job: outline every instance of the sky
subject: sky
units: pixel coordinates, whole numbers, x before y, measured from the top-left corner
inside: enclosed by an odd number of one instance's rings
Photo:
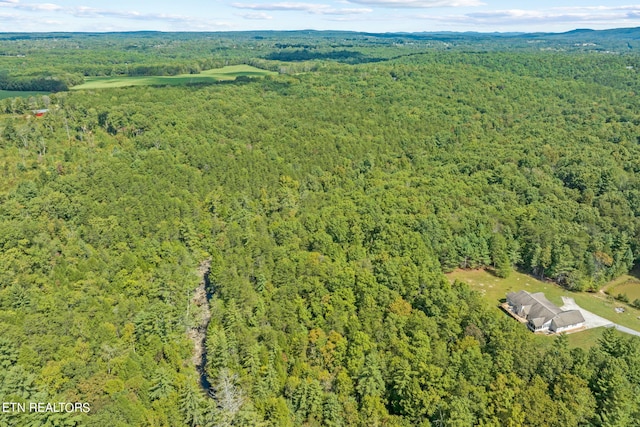
[[[23,0],[0,0],[0,32],[35,32],[68,31],[93,32],[151,30],[164,31],[298,30],[303,29],[328,30],[345,30],[375,32],[466,31],[493,32],[561,32],[579,28],[599,29],[640,26],[640,5],[616,0],[520,0],[516,2],[501,0],[228,0],[172,0],[121,1],[53,0],[46,2]]]

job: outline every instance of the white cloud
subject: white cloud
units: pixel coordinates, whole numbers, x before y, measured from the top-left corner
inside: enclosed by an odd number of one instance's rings
[[[64,7],[54,4],[48,3],[44,3],[42,4],[34,4],[22,5],[18,5],[17,8],[26,10],[41,11],[53,11],[62,10],[63,8]]]
[[[109,17],[139,20],[162,21],[166,21],[182,23],[190,23],[196,21],[196,19],[187,16],[156,13],[143,13],[136,11],[121,11],[104,9],[100,9],[81,6],[79,7],[69,9],[69,13],[77,17]]]
[[[23,4],[16,0],[5,0],[0,2],[0,7],[5,7],[19,10],[30,11],[58,11],[65,9],[61,6],[56,4],[49,3]]]
[[[627,24],[640,24],[640,6],[626,7],[610,7],[602,6],[600,7],[565,8],[555,8],[547,10],[531,10],[513,9],[471,13],[456,15],[436,15],[426,14],[413,16],[413,18],[448,23],[463,24],[473,26],[515,26],[529,24],[543,25],[548,24],[573,24],[577,25],[592,24],[610,24],[616,26],[621,26]]]
[[[182,25],[182,28],[209,30],[229,27],[229,23],[202,20],[202,19],[187,16],[157,13],[144,13],[133,10],[119,10],[103,9],[85,6],[65,7],[51,3],[22,3],[18,0],[0,0],[0,8],[7,8],[11,10],[33,12],[54,12],[79,18],[116,18],[130,20],[157,22],[163,22],[175,25]],[[22,16],[18,19],[26,20],[26,17]]]
[[[4,31],[28,32],[33,31],[53,31],[65,28],[64,23],[46,18],[42,18],[22,13],[0,13],[0,22],[2,25]]]
[[[370,13],[374,10],[367,8],[345,8],[343,9],[334,9],[327,11],[323,12],[323,14],[330,15],[348,15],[361,14]]]
[[[640,10],[640,5],[626,5],[622,6],[579,6],[563,7],[563,6],[551,8],[553,10],[576,11],[590,11],[594,10],[603,11],[608,11],[631,10]]]
[[[640,26],[640,3],[628,5],[607,5],[608,1],[602,0],[605,5],[574,6],[548,6],[534,5],[527,9],[515,8],[500,10],[491,10],[488,0],[316,0],[231,0],[232,4],[219,0],[215,15],[211,16],[196,12],[176,12],[190,15],[162,13],[162,7],[147,9],[140,5],[147,2],[129,2],[130,8],[138,7],[142,10],[119,9],[107,2],[86,2],[84,6],[66,6],[71,3],[58,0],[0,0],[0,20],[4,31],[49,31],[70,30],[99,31],[141,29],[205,31],[232,29],[266,28],[267,24],[276,27],[320,27],[319,22],[345,23],[343,28],[368,31],[415,31],[443,29],[449,30],[506,31],[529,31],[564,30],[578,27],[601,28]],[[279,12],[296,12],[296,21]],[[485,6],[481,8],[457,10],[453,8],[469,8],[477,6]],[[229,11],[228,7],[233,7],[237,13]],[[355,23],[347,27],[346,22]],[[286,24],[281,23],[286,17]]]
[[[68,30],[69,23],[63,25],[56,19],[52,19],[52,13],[58,14],[61,20],[71,17],[89,22],[99,20],[99,29],[94,24],[80,25],[81,31],[101,31],[132,30],[131,26],[114,20],[135,21],[141,21],[145,24],[135,24],[135,30],[143,27],[165,30],[198,31],[227,30],[236,28],[230,23],[212,19],[180,15],[140,12],[133,10],[117,10],[84,6],[65,7],[52,3],[24,3],[18,0],[0,0],[0,10],[12,11],[13,15],[0,15],[0,21],[9,23],[13,25],[5,25],[5,31],[9,31],[8,27],[13,27],[10,31],[41,31],[45,28],[50,31]],[[61,28],[51,28],[57,24],[61,25]],[[79,28],[77,23],[75,28]]]
[[[256,4],[234,3],[232,4],[233,8],[267,11],[301,11],[313,14],[326,15],[344,15],[370,13],[373,9],[365,8],[347,8],[337,9],[325,4],[306,3],[298,2],[283,2],[279,3]]]
[[[12,22],[17,19],[19,20],[21,18],[19,15],[11,14],[0,14],[0,21],[3,21]]]
[[[481,6],[486,4],[478,0],[349,0],[349,2],[354,3],[372,6],[376,6],[390,8],[431,8],[454,7],[470,7]]]
[[[263,12],[258,12],[260,13],[250,13],[238,15],[245,19],[254,20],[269,20],[273,17]]]

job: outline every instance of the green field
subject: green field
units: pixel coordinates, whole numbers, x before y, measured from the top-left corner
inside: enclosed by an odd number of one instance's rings
[[[605,328],[601,327],[581,331],[576,333],[567,334],[568,343],[570,348],[574,348],[578,347],[587,350],[597,344],[599,339],[600,339]],[[544,349],[549,349],[553,344],[553,336],[536,334],[532,334],[539,348]]]
[[[615,296],[622,294],[627,296],[631,302],[637,299],[640,299],[640,280],[634,277],[632,277],[616,285],[615,287],[609,288],[610,295]]]
[[[209,84],[221,81],[230,81],[240,76],[253,77],[261,77],[267,75],[273,75],[277,73],[257,68],[247,65],[236,65],[204,71],[198,74],[184,74],[173,76],[146,76],[132,77],[128,76],[108,77],[88,77],[83,85],[73,86],[72,90],[115,88],[133,86],[177,86],[195,84]]]
[[[623,275],[606,285],[603,289],[608,294],[614,297],[620,294],[624,294],[628,297],[630,302],[640,298],[640,269],[636,268],[628,274]]]
[[[32,91],[14,91],[0,90],[0,100],[8,98],[21,97],[25,98],[33,96],[37,96],[46,95],[50,93],[48,92]]]
[[[504,279],[495,276],[489,272],[484,270],[457,270],[446,275],[451,280],[458,280],[469,284],[472,288],[481,292],[489,302],[497,306],[501,300],[505,299],[507,293],[521,290],[525,290],[532,293],[537,292],[544,292],[546,297],[552,302],[560,306],[562,302],[561,296],[572,296],[576,295],[550,282],[543,282],[523,273],[516,272],[512,272],[508,278]]]
[[[516,292],[520,290],[525,290],[532,293],[537,292],[544,292],[547,299],[560,306],[562,305],[562,296],[568,296],[574,298],[577,304],[587,310],[621,325],[640,331],[640,311],[620,302],[614,300],[603,293],[570,292],[551,282],[543,282],[531,276],[518,272],[514,272],[506,279],[499,278],[484,270],[457,270],[446,275],[451,280],[457,280],[468,283],[474,289],[480,291],[490,305],[498,306],[499,302],[505,298],[508,292]],[[601,332],[601,328],[577,333],[575,337],[570,338],[571,345],[584,347],[594,343]],[[614,309],[621,306],[625,308],[625,313],[616,313]]]

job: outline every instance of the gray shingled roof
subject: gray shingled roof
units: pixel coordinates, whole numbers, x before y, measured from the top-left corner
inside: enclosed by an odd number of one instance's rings
[[[521,306],[525,307],[524,310],[527,319],[544,319],[540,325],[549,321],[562,311],[561,309],[545,298],[544,293],[538,292],[540,293],[531,294],[526,291],[520,291],[516,293],[509,293],[507,296],[508,301]]]
[[[585,322],[584,318],[580,311],[576,310],[571,310],[569,311],[565,311],[560,313],[554,318],[552,322],[555,327],[553,329],[564,327],[581,323]]]
[[[542,292],[531,294],[523,290],[516,293],[512,292],[507,295],[507,300],[512,304],[523,307],[523,311],[527,319],[537,328],[552,320],[553,325],[551,329],[555,329],[577,324],[581,323],[585,321],[581,313],[577,310],[563,311],[558,307],[547,299]]]
[[[527,291],[522,290],[517,293],[513,292],[507,293],[507,300],[519,305],[525,306],[530,305],[535,302],[531,296]]]
[[[545,322],[545,318],[534,318],[529,321],[537,328],[541,327]]]

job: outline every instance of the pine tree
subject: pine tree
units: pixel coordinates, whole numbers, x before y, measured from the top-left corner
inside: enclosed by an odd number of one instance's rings
[[[181,394],[180,403],[180,408],[184,416],[185,421],[191,426],[195,427],[202,424],[203,418],[202,408],[203,404],[202,394],[200,390],[190,382],[186,384],[186,385]]]
[[[369,353],[365,358],[365,362],[360,371],[356,388],[361,397],[370,396],[380,397],[384,392],[385,386],[380,367],[378,357],[373,353]]]
[[[614,328],[606,328],[602,333],[602,335],[598,342],[602,350],[610,356],[616,358],[622,355],[623,351],[624,351],[623,344],[620,334]]]
[[[167,368],[161,367],[157,369],[151,382],[151,385],[149,389],[149,395],[151,399],[155,400],[167,397],[175,389],[173,383],[171,376]]]
[[[491,258],[497,277],[506,278],[511,274],[512,269],[511,261],[507,249],[507,244],[506,240],[501,234],[497,233],[492,236],[490,243]]]
[[[324,402],[322,414],[323,414],[323,425],[330,427],[341,427],[345,425],[343,421],[342,410],[339,400],[337,395],[332,393],[327,395]]]
[[[596,421],[597,425],[605,427],[617,427],[630,426],[633,420],[632,415],[634,410],[633,403],[633,397],[631,385],[624,375],[624,362],[611,358],[607,358],[602,368],[598,371],[592,387],[597,401]]]

